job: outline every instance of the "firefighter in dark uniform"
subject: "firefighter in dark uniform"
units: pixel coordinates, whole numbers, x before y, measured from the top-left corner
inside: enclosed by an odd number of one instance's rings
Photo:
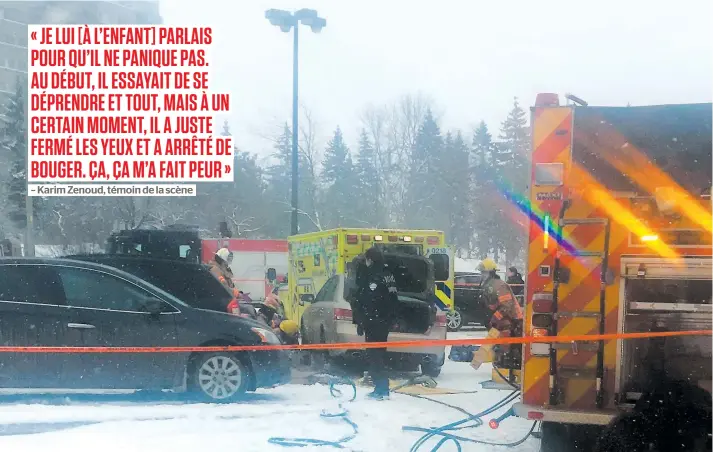
[[[493,313],[489,323],[489,328],[497,330],[498,337],[515,337],[522,336],[523,320],[523,310],[508,284],[500,279],[496,272],[497,264],[491,259],[484,259],[478,267],[484,277],[481,286],[483,295],[482,301]],[[520,359],[522,346],[519,344],[503,347],[499,346],[494,348],[496,359],[495,363],[497,367],[512,369],[519,369],[521,365]]]
[[[398,301],[396,283],[394,276],[385,263],[382,252],[377,248],[372,247],[365,252],[363,263],[357,270],[356,285],[356,294],[353,307],[353,317],[360,335],[364,333],[366,342],[387,342],[390,328],[394,321]],[[389,380],[386,371],[386,348],[372,348],[367,350],[369,358],[369,373],[374,384],[375,390],[367,396],[378,401],[389,397]]]

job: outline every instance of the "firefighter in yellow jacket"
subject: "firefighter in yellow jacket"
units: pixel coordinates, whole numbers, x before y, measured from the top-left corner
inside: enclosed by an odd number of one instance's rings
[[[493,313],[488,326],[490,327],[488,338],[518,336],[522,334],[523,311],[511,289],[496,273],[497,265],[493,260],[488,258],[482,261],[479,268],[484,279],[481,284],[482,294],[481,302],[485,304]],[[483,362],[492,361],[492,346],[483,346],[475,353],[471,363],[474,368],[478,369]]]

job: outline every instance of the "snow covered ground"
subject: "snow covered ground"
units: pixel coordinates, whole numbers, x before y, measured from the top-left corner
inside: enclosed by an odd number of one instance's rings
[[[227,405],[188,403],[177,397],[160,397],[150,400],[127,397],[100,396],[45,399],[37,402],[24,399],[0,399],[0,450],[20,451],[51,450],[55,452],[94,449],[104,452],[143,452],[222,450],[239,451],[281,451],[292,449],[268,443],[270,436],[301,437],[337,440],[352,433],[352,428],[341,420],[320,418],[321,410],[338,411],[338,401],[330,396],[327,386],[294,384],[251,394],[245,402]],[[391,400],[380,402],[364,399],[368,388],[358,388],[357,401],[343,404],[353,421],[358,425],[358,435],[343,446],[349,451],[408,451],[421,434],[401,431],[403,426],[435,427],[462,419],[464,415],[454,409],[401,394],[393,394]],[[447,361],[437,385],[442,388],[478,391],[473,394],[441,395],[431,397],[476,413],[492,405],[507,395],[509,391],[482,390],[479,383],[490,378],[491,367],[484,365],[477,373],[466,363]],[[453,432],[459,435],[494,442],[511,442],[522,438],[530,429],[532,423],[513,417],[506,419],[498,430],[492,430],[486,425],[491,416],[484,418],[485,426]],[[539,450],[539,440],[531,438],[515,448],[463,443],[463,451],[488,451],[535,452]],[[484,336],[483,330],[450,334],[451,338]],[[418,451],[429,452],[440,438],[433,438]],[[445,443],[440,451],[457,451],[455,444]],[[335,450],[329,447],[306,447],[299,450]],[[345,393],[351,396],[351,388],[345,387]]]

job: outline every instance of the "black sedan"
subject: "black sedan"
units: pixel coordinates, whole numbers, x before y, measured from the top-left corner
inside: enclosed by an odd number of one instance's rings
[[[131,274],[105,265],[66,259],[8,258],[0,260],[0,342],[3,346],[134,347],[178,347],[279,344],[279,338],[263,324],[224,312],[196,307]],[[6,389],[60,392],[154,390],[192,391],[211,401],[229,401],[259,387],[270,387],[288,382],[290,377],[290,363],[286,351],[191,353],[128,353],[8,353],[0,355],[0,387]]]

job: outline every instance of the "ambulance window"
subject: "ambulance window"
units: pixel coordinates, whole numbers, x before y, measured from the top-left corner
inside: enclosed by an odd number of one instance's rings
[[[535,185],[540,186],[560,186],[563,184],[564,168],[563,163],[537,163],[535,167]]]

